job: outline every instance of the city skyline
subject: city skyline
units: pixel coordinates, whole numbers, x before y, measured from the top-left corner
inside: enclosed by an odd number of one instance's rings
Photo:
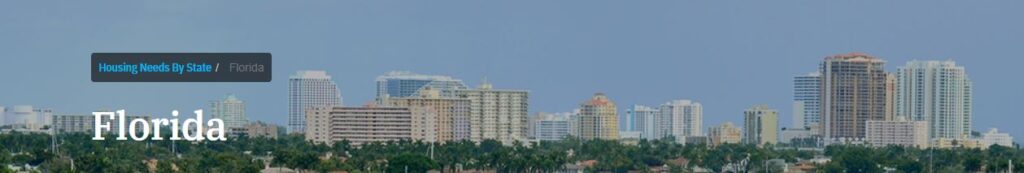
[[[416,79],[421,80],[425,77],[429,78],[458,81],[461,88],[452,88],[453,92],[456,90],[461,91],[472,91],[463,84],[460,78],[442,75],[426,74],[420,74],[408,71],[392,71],[377,77],[377,81],[378,89],[384,88],[381,83],[382,79],[389,79],[396,76],[409,75],[416,76],[412,78],[405,77],[401,79]],[[290,77],[292,84],[297,79],[325,79],[330,83],[330,87],[336,87],[328,71],[321,71],[299,70]],[[864,62],[875,61],[888,62],[883,59],[877,58],[871,55],[858,52],[851,53],[839,54],[831,56],[827,56],[821,66],[828,63],[830,59],[843,58],[870,58]],[[433,97],[443,98],[456,98],[455,94],[449,94],[449,96],[444,96],[444,94],[439,94],[445,90],[432,91],[433,89],[424,85],[425,88],[409,90],[409,94],[430,95],[429,92],[435,92]],[[614,119],[621,121],[624,119],[629,119],[629,127],[633,126],[636,122],[632,122],[636,117],[632,117],[630,107],[621,107],[627,109],[618,111],[619,115]],[[779,125],[775,125],[777,131],[783,128],[795,128],[789,126],[796,125],[797,112],[803,111],[802,106],[794,106],[792,110],[794,113],[793,118],[794,122],[788,126],[781,126],[782,119],[775,118]],[[907,64],[919,64],[923,62],[928,63],[941,63],[944,65],[956,64],[955,60],[925,60],[923,61],[915,59],[907,62]],[[903,70],[907,67],[900,65],[896,72],[890,71],[883,72],[891,76],[886,76],[885,80],[895,80],[896,75],[899,74],[899,70]],[[820,72],[814,72],[810,74],[800,75],[796,75],[796,81],[805,80],[804,78],[808,76],[814,76],[821,75]],[[480,83],[478,89],[490,90],[491,84],[485,80]],[[886,118],[895,119],[900,119],[904,118],[913,119],[920,119],[918,118],[905,117],[897,112],[899,118],[893,115],[885,114]],[[618,126],[619,130],[616,132],[638,132],[643,133],[643,129],[624,129]],[[802,82],[793,83],[797,90],[793,97],[801,97],[800,88]],[[683,101],[689,104],[690,100],[673,100],[661,105],[662,108],[667,105],[676,104],[681,101]],[[368,101],[366,105],[381,104],[393,104],[391,103],[376,103],[382,101],[379,97],[373,101]],[[384,99],[386,100],[393,99],[397,101],[406,98],[421,98],[419,96],[410,95],[405,97]],[[229,94],[223,97],[225,101],[234,99],[237,102],[241,102],[236,99],[234,94]],[[956,66],[959,70],[957,75],[966,75],[962,66]],[[331,91],[326,91],[328,95],[341,93],[340,89],[336,89]],[[536,116],[537,113],[543,113],[543,111],[531,111],[527,117]],[[335,106],[344,106],[340,103],[340,99],[345,95],[341,95],[337,98],[339,101]],[[524,129],[522,137],[526,137],[526,129],[525,125],[520,125]],[[705,124],[702,119],[698,118],[697,125]],[[286,127],[290,124],[284,123],[276,123],[274,124]],[[515,91],[528,92],[528,88],[523,90],[510,90]],[[208,108],[212,111],[218,110],[213,106]],[[709,135],[698,131],[696,135]],[[632,109],[638,106],[645,107],[641,105],[633,105]],[[33,106],[31,105],[12,105],[15,106]],[[380,96],[381,91],[377,90],[377,95]],[[621,126],[623,122],[617,122],[616,124]],[[694,129],[701,130],[700,125]],[[998,127],[983,127],[990,129]],[[428,91],[428,93],[419,93],[423,91]],[[886,93],[895,96],[894,93]],[[694,103],[699,107],[700,103]],[[250,121],[247,118],[242,121]],[[899,111],[897,110],[885,110],[888,111]],[[602,92],[597,95],[604,95]],[[414,86],[414,88],[419,88],[419,86]],[[523,123],[527,123],[524,118]],[[761,107],[766,105],[757,105]],[[725,121],[726,124],[731,121]],[[255,121],[263,121],[261,120],[252,120]],[[744,119],[750,118],[746,116]],[[427,83],[417,84],[422,85]],[[750,111],[749,109],[743,112]],[[215,103],[221,101],[214,101]],[[980,130],[977,132],[983,132]]]
[[[8,32],[2,32],[5,64],[13,64],[0,70],[7,83],[0,87],[0,106],[30,105],[52,109],[59,114],[78,114],[103,109],[124,109],[141,114],[164,116],[171,110],[191,110],[205,107],[205,102],[232,92],[247,101],[249,118],[283,124],[287,121],[287,76],[297,70],[322,69],[333,75],[349,105],[359,105],[374,100],[374,78],[389,71],[404,70],[427,74],[451,75],[475,86],[485,77],[499,87],[531,90],[530,112],[565,112],[574,109],[580,100],[596,92],[607,92],[619,105],[657,105],[669,99],[694,99],[704,104],[706,126],[727,121],[742,122],[738,115],[751,104],[766,104],[779,110],[781,127],[791,127],[792,77],[814,70],[824,56],[862,51],[887,60],[886,71],[894,71],[898,65],[911,60],[953,60],[968,69],[975,86],[972,130],[981,132],[993,127],[1012,134],[1024,134],[1024,128],[1013,125],[1017,117],[1014,108],[1024,86],[1008,71],[1024,60],[1014,57],[1023,26],[1010,21],[1024,14],[1012,4],[922,2],[752,2],[748,4],[660,2],[637,4],[558,2],[491,2],[428,4],[397,6],[383,2],[352,3],[336,2],[315,5],[271,4],[283,12],[274,15],[228,8],[233,3],[211,2],[201,9],[165,3],[119,3],[112,6],[132,10],[138,15],[108,12],[97,4],[74,2],[54,7],[41,2],[27,2],[19,6],[55,8],[49,11],[6,6],[0,16],[13,22],[1,24]],[[88,80],[88,53],[105,51],[118,52],[201,52],[244,51],[271,52],[274,56],[274,80],[269,83],[93,83]],[[519,14],[515,7],[538,7],[532,14]],[[37,72],[37,64],[46,64],[55,71]],[[838,11],[870,10],[874,13],[834,13]],[[606,26],[607,22],[623,22],[616,26]],[[622,14],[603,13],[624,9]],[[573,7],[573,13],[561,12]],[[294,18],[309,19],[299,23]],[[442,9],[426,8],[448,6]]]

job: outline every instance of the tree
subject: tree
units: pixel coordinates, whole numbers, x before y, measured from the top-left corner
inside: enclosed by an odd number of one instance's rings
[[[440,166],[430,158],[422,155],[414,154],[402,154],[388,160],[388,166],[385,172],[403,172],[424,173],[430,170],[439,168]]]
[[[878,165],[875,158],[870,158],[875,154],[873,149],[863,146],[829,146],[826,150],[826,155],[833,155],[832,162],[828,163],[830,165],[842,167],[846,172],[853,173],[867,173],[882,172]]]

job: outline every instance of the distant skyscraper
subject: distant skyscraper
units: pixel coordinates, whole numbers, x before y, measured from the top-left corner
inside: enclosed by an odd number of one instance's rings
[[[721,125],[709,128],[708,135],[709,141],[710,139],[711,146],[716,146],[727,143],[740,143],[742,139],[742,130],[734,125],[732,122],[726,122]]]
[[[820,123],[820,110],[821,74],[819,71],[801,76],[794,77],[794,84],[793,127],[801,129],[814,127]]]
[[[224,128],[229,130],[234,129],[241,129],[248,125],[248,120],[245,113],[245,103],[237,98],[233,95],[228,95],[222,100],[215,101],[211,101],[209,113],[210,117],[214,118],[218,118],[223,120],[226,128]]]
[[[470,135],[470,139],[474,141],[481,141],[485,139],[492,139],[500,141],[506,144],[511,144],[515,141],[522,141],[526,140],[528,105],[528,91],[522,90],[497,90],[493,89],[491,84],[486,82],[476,89],[464,89],[456,90],[457,98],[468,99],[470,104],[469,119]]]
[[[377,92],[376,94],[378,101],[385,97],[398,98],[418,96],[418,92],[423,89],[428,88],[439,91],[442,97],[455,97],[455,90],[468,88],[462,81],[448,76],[415,74],[410,72],[394,71],[385,75],[377,77],[376,81],[377,85]]]
[[[929,134],[931,138],[965,139],[970,137],[971,129],[972,105],[971,90],[972,84],[965,71],[964,67],[958,66],[952,61],[911,61],[897,71],[898,81],[898,87],[896,97],[896,115],[905,117],[915,121],[926,121],[930,125]]]
[[[662,118],[656,121],[661,125],[657,130],[655,135],[662,137],[673,136],[678,140],[683,140],[687,137],[694,136],[702,136],[702,104],[689,100],[674,100],[662,105],[659,110],[660,112],[658,116]],[[666,132],[669,134],[664,134]]]
[[[636,117],[632,114],[630,109],[627,109],[625,114],[621,114],[620,113],[618,122],[619,124],[620,132],[627,132],[636,131],[635,127],[634,126],[636,123]]]
[[[309,107],[330,106],[341,106],[343,102],[337,86],[330,76],[324,71],[300,71],[289,77],[289,110],[288,129],[289,133],[302,133],[305,129],[305,109]]]
[[[30,105],[19,105],[12,107],[7,107],[6,109],[0,108],[3,113],[0,113],[1,117],[5,119],[1,125],[9,126],[12,130],[27,131],[36,131],[43,130],[45,126],[48,126],[52,124],[52,118],[53,114],[51,109],[41,108],[37,108]]]
[[[764,105],[758,105],[749,109],[744,112],[744,118],[743,139],[744,143],[761,145],[768,144],[776,144],[778,137],[778,118],[777,111]]]
[[[418,92],[419,96],[414,96],[399,98],[385,98],[383,101],[385,106],[396,107],[425,107],[434,114],[436,118],[435,122],[436,140],[441,141],[470,139],[471,135],[470,108],[472,100],[468,99],[449,97],[440,97],[440,91],[427,88]]]
[[[578,109],[574,109],[571,113],[567,113],[570,118],[569,123],[570,129],[570,133],[568,133],[572,136],[579,137],[581,136],[581,126],[580,109],[576,108]]]
[[[821,66],[822,74],[822,91],[821,95],[822,113],[822,122],[824,137],[832,139],[860,140],[865,137],[865,125],[868,120],[886,120],[887,86],[887,75],[884,71],[884,61],[868,55],[856,53],[827,57]]]
[[[626,114],[634,120],[631,126],[635,129],[633,130],[640,132],[641,138],[646,139],[658,139],[659,137],[655,136],[656,127],[658,123],[657,121],[661,112],[657,109],[641,105],[635,105],[631,108],[626,110]]]
[[[572,130],[571,121],[572,116],[571,113],[549,114],[551,113],[540,113],[534,117],[531,121],[533,129],[532,134],[535,140],[544,141],[554,141],[561,140],[567,136],[569,136]]]
[[[894,73],[886,73],[886,77],[885,86],[886,86],[885,93],[886,97],[885,108],[885,120],[907,120],[909,119],[897,117],[895,112],[898,83],[897,82],[897,75]]]
[[[579,117],[580,138],[585,139],[598,139],[615,140],[619,138],[618,131],[618,122],[617,109],[615,103],[608,99],[606,95],[602,93],[597,93],[590,99],[581,103]]]

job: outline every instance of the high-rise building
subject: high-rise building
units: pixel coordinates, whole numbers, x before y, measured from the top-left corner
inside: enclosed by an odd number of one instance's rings
[[[90,134],[94,133],[95,117],[94,115],[54,115],[52,125],[53,132],[60,134],[63,133],[86,133]],[[101,124],[110,124],[110,133],[116,133],[120,131],[120,126],[116,125],[120,121],[118,116],[113,116],[114,119],[106,118],[107,117],[101,118]],[[130,123],[130,121],[137,119],[145,119],[148,123],[151,118],[150,116],[141,116],[125,115],[125,123]],[[138,128],[137,131],[140,132],[145,129]]]
[[[474,141],[481,141],[487,139],[492,139],[500,141],[506,144],[511,144],[515,141],[522,141],[526,140],[528,105],[528,91],[522,90],[499,90],[493,89],[491,84],[486,82],[476,89],[462,89],[456,90],[456,94],[457,98],[469,100],[469,127],[470,139]]]
[[[618,121],[620,130],[620,134],[621,136],[621,132],[628,132],[637,131],[637,129],[633,126],[637,123],[636,121],[636,117],[631,113],[631,109],[627,109],[625,114],[620,114],[619,117]]]
[[[337,86],[330,76],[324,71],[300,71],[289,77],[289,110],[288,129],[289,133],[302,133],[305,129],[305,109],[311,107],[334,106],[343,106],[342,98]]]
[[[890,120],[882,121],[872,120],[866,122],[866,135],[865,142],[876,147],[882,147],[890,145],[896,145],[910,147],[926,148],[929,146],[927,134],[928,130],[928,123],[923,121]]]
[[[395,107],[427,107],[435,116],[435,130],[437,135],[436,140],[440,141],[459,140],[470,139],[471,135],[471,130],[470,112],[471,100],[467,99],[450,97],[441,97],[440,91],[429,88],[426,88],[416,93],[420,95],[400,98],[393,98],[387,97],[382,100],[384,106]]]
[[[531,123],[533,140],[544,141],[554,141],[561,140],[570,135],[572,130],[571,121],[572,116],[571,113],[558,113],[554,114],[542,112],[533,117],[532,117]]]
[[[640,132],[640,137],[643,139],[658,139],[655,133],[658,121],[660,114],[660,110],[646,106],[640,105],[635,105],[631,108],[627,109],[626,113],[633,121],[632,126],[634,130]]]
[[[731,143],[740,143],[742,139],[742,130],[734,125],[732,122],[726,122],[718,126],[712,127],[708,129],[708,137],[710,141],[711,146],[718,146],[722,144]]]
[[[210,112],[211,118],[219,118],[224,122],[225,128],[231,131],[231,129],[243,129],[249,124],[245,112],[245,103],[237,98],[233,95],[227,95],[223,100],[211,101],[210,106]]]
[[[911,120],[928,122],[930,138],[966,139],[970,137],[971,130],[972,104],[971,82],[962,66],[957,66],[954,61],[911,61],[897,71],[898,81],[896,99],[896,116],[906,117]]]
[[[574,109],[571,113],[567,113],[570,119],[569,120],[569,124],[570,130],[569,135],[571,136],[580,137],[581,135],[581,126],[580,109],[576,108],[578,109]]]
[[[421,140],[427,142],[435,141],[435,118],[433,112],[426,107],[375,107],[371,106],[363,107],[325,107],[312,107],[307,110],[307,128],[304,135],[307,141],[330,144],[341,141],[346,140],[357,146],[372,142],[383,142],[397,140]]]
[[[81,132],[82,133],[92,133],[94,125],[95,120],[94,116],[90,115],[54,115],[53,120],[53,126],[54,132],[59,133]],[[112,121],[106,118],[100,118],[108,122]],[[111,125],[112,129],[118,127],[115,125]],[[113,116],[116,118],[118,116]]]
[[[887,86],[887,75],[884,71],[884,61],[865,54],[855,53],[827,57],[821,66],[822,78],[821,109],[823,136],[831,141],[842,140],[862,140],[865,136],[865,130],[866,121],[873,120],[886,120]]]
[[[52,124],[53,111],[51,109],[34,107],[30,105],[18,105],[16,106],[0,109],[0,113],[1,117],[5,119],[1,125],[7,126],[13,130],[31,132],[41,132],[46,128],[43,128]]]
[[[660,138],[669,136],[673,136],[678,140],[683,140],[687,137],[692,136],[703,136],[702,131],[702,106],[700,103],[689,100],[673,100],[662,105],[659,109],[659,115],[660,119],[657,121],[660,125],[654,134]]]
[[[593,139],[598,139],[615,140],[619,138],[618,131],[618,120],[616,104],[609,99],[604,93],[596,93],[592,98],[580,104],[579,123],[579,137],[586,140]]]
[[[896,74],[892,73],[886,73],[885,85],[886,89],[885,90],[885,117],[884,115],[885,120],[907,120],[906,118],[902,118],[895,116],[896,96],[896,91],[898,86],[897,83],[897,79]]]
[[[385,97],[396,98],[411,97],[420,96],[419,92],[424,89],[429,88],[438,91],[442,97],[455,97],[455,90],[464,89],[468,88],[462,81],[448,76],[430,75],[425,75],[402,71],[392,71],[385,75],[377,77],[376,81],[377,87],[377,92],[376,94],[378,101]]]
[[[778,118],[777,111],[765,105],[757,105],[745,111],[744,114],[743,139],[744,143],[761,145],[768,144],[776,144],[778,137]]]
[[[809,74],[795,77],[794,80],[794,88],[793,123],[792,127],[795,127],[801,129],[815,127],[821,121],[820,112],[821,74],[820,72],[814,72]]]

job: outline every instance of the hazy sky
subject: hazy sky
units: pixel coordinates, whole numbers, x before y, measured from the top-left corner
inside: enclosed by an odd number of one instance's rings
[[[698,1],[524,1],[506,2],[468,1],[273,1],[127,1],[102,4],[90,1],[68,1],[60,3],[36,1],[8,1],[0,5],[0,106],[27,104],[52,108],[60,114],[85,114],[98,109],[126,109],[131,114],[169,115],[171,110],[189,110],[206,107],[209,102],[232,92],[247,103],[249,119],[285,124],[287,113],[287,77],[297,70],[326,70],[338,84],[347,105],[360,105],[373,99],[375,77],[395,69],[420,73],[449,75],[464,80],[473,88],[485,77],[498,88],[530,89],[530,112],[563,112],[572,110],[595,92],[604,92],[624,110],[631,104],[657,105],[673,99],[692,99],[703,103],[706,128],[727,121],[741,124],[742,110],[759,103],[780,110],[780,126],[791,125],[792,76],[814,71],[825,56],[859,51],[885,59],[890,71],[910,60],[952,59],[966,67],[974,85],[974,129],[982,131],[995,127],[1024,139],[1020,106],[1024,97],[1021,71],[1024,30],[1024,1],[963,1],[947,0],[925,1]],[[270,52],[274,57],[273,81],[268,83],[91,83],[88,58],[92,52]]]

